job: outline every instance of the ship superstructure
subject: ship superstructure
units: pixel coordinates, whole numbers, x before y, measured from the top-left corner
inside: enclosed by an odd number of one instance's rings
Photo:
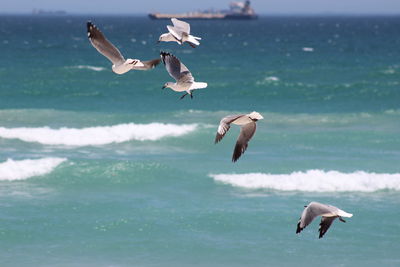
[[[258,17],[250,5],[250,1],[245,1],[243,2],[234,2],[230,3],[230,10],[225,10],[217,11],[211,10],[199,11],[183,13],[152,13],[148,15],[152,19],[168,19],[172,18],[183,19],[201,19],[205,20],[212,19],[255,19]]]

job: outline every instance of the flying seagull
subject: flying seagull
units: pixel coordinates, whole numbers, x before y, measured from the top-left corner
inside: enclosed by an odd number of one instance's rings
[[[178,58],[171,54],[166,52],[160,52],[160,56],[170,76],[176,80],[176,82],[168,82],[164,84],[163,89],[168,87],[177,92],[186,92],[180,99],[184,98],[188,93],[192,99],[193,97],[192,90],[206,88],[208,84],[203,82],[195,82],[193,77],[191,73],[188,69]]]
[[[112,68],[113,72],[119,74],[123,74],[131,70],[147,70],[153,68],[160,63],[160,59],[156,59],[148,61],[141,61],[138,59],[125,59],[120,52],[112,43],[107,40],[103,34],[95,25],[88,21],[87,24],[87,31],[88,37],[91,43],[100,53],[106,57],[113,63]]]
[[[263,116],[257,112],[253,111],[252,113],[248,114],[231,115],[223,118],[220,122],[215,139],[215,144],[222,140],[222,139],[230,128],[231,123],[242,126],[239,136],[236,143],[232,157],[232,162],[236,162],[240,157],[246,150],[248,146],[248,143],[254,134],[256,130],[256,121],[263,119]]]
[[[305,208],[298,222],[297,227],[296,234],[300,233],[303,229],[307,226],[318,216],[322,216],[322,217],[319,229],[319,238],[322,238],[336,218],[343,222],[347,222],[341,217],[351,217],[354,215],[341,210],[336,207],[316,202],[310,202]]]
[[[201,43],[197,40],[201,40],[201,38],[190,35],[190,27],[189,23],[179,20],[175,18],[171,18],[171,20],[173,24],[173,26],[169,25],[167,25],[168,33],[165,33],[160,36],[158,42],[164,41],[165,42],[176,42],[180,44],[181,45],[185,42],[186,42],[191,46],[194,48],[200,44]]]

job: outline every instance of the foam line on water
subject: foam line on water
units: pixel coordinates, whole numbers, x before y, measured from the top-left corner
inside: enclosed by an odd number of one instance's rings
[[[76,65],[78,66],[73,66],[68,68],[79,69],[86,69],[98,72],[107,70],[106,68],[102,67],[93,66],[87,65]]]
[[[178,137],[192,132],[197,129],[198,124],[185,124],[181,125],[160,123],[154,123],[146,124],[136,124],[132,123],[109,126],[104,126],[81,128],[65,128],[53,129],[48,127],[30,128],[25,127],[17,128],[10,128],[0,127],[0,138],[11,139],[18,139],[27,142],[35,142],[47,145],[85,146],[96,145],[104,145],[112,143],[119,143],[132,140],[145,141],[154,141],[166,137]]]
[[[5,180],[11,181],[16,180],[22,180],[37,176],[41,176],[47,174],[51,172],[58,166],[62,163],[68,159],[65,158],[50,158],[33,159],[17,160],[8,159],[7,161],[0,163],[0,181]]]
[[[251,189],[269,189],[283,191],[297,191],[320,192],[345,192],[349,191],[372,192],[382,190],[400,190],[400,173],[391,174],[383,173],[371,173],[362,171],[358,171],[350,173],[344,173],[337,171],[309,170],[305,172],[295,172],[288,174],[247,173],[243,174],[209,174],[216,181],[234,186]]]

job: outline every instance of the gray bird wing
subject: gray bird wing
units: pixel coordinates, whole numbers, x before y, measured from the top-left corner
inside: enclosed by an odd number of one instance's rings
[[[124,57],[122,55],[118,49],[110,42],[106,39],[102,32],[93,24],[89,21],[88,23],[87,21],[87,27],[88,37],[91,43],[98,51],[99,52],[110,60],[113,64],[117,64],[125,61]]]
[[[179,20],[175,18],[171,18],[171,20],[175,28],[176,28],[182,32],[185,32],[186,34],[190,34],[190,24],[184,21]]]
[[[325,217],[323,216],[321,220],[320,226],[319,229],[319,238],[322,238],[324,235],[328,230],[335,219],[339,217],[338,216],[330,217]]]
[[[216,143],[220,142],[230,128],[230,124],[234,121],[240,117],[244,116],[246,114],[240,114],[238,115],[233,115],[227,116],[221,119],[220,123],[218,127],[217,133],[215,139],[215,143]]]
[[[142,66],[140,67],[133,66],[132,69],[137,70],[147,70],[155,68],[161,61],[161,59],[154,59],[152,60],[146,61],[142,61],[140,62],[144,64],[143,68]]]
[[[168,30],[173,36],[175,38],[179,41],[182,41],[182,39],[184,34],[180,29],[173,27],[175,26],[167,25],[167,28]],[[179,42],[181,43],[183,42]]]
[[[249,140],[251,139],[254,134],[256,130],[256,123],[253,121],[249,123],[242,126],[241,129],[240,133],[235,146],[232,158],[233,163],[234,161],[235,163],[246,150],[247,149]]]
[[[178,58],[171,54],[166,52],[161,52],[160,55],[163,62],[170,76],[180,83],[193,83],[194,79],[192,75],[185,65],[183,63],[182,64]]]
[[[298,222],[296,233],[299,233],[307,226],[318,216],[325,214],[332,214],[337,212],[338,208],[334,207],[335,206],[326,205],[321,203],[315,202],[311,202],[303,211],[300,219]]]

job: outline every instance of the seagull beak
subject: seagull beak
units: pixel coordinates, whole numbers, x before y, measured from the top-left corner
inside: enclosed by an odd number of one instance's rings
[[[167,88],[166,87],[165,84],[162,88],[163,89]]]
[[[156,43],[157,44],[161,43],[160,42],[159,39]]]

